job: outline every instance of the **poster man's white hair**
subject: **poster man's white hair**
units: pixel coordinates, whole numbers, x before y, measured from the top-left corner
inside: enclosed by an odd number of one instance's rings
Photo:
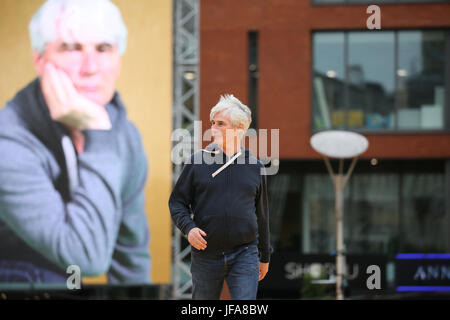
[[[233,127],[236,127],[243,123],[244,128],[244,132],[247,131],[252,121],[251,114],[251,110],[238,99],[231,94],[226,94],[221,96],[219,102],[211,109],[210,114],[210,121],[212,120],[215,114],[224,111],[229,113],[230,120]]]
[[[33,17],[29,25],[29,30],[31,39],[32,49],[40,54],[43,54],[47,43],[56,41],[59,38],[68,43],[72,43],[76,42],[83,43],[89,42],[96,43],[105,43],[116,45],[121,55],[125,52],[127,41],[127,29],[123,21],[119,10],[110,0],[47,0],[41,7]]]

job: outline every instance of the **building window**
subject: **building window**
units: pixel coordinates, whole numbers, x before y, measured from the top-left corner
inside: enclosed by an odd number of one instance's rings
[[[248,67],[249,89],[249,98],[248,105],[252,113],[252,122],[249,128],[258,129],[258,80],[259,76],[258,53],[258,31],[250,31],[248,34]]]
[[[355,4],[361,4],[359,5],[365,4],[370,5],[374,4],[378,5],[383,4],[401,4],[410,3],[408,4],[415,3],[444,3],[449,1],[447,0],[311,0],[313,5],[332,5]]]
[[[397,253],[440,253],[450,251],[450,212],[446,197],[450,184],[450,160],[382,160],[375,165],[367,160],[360,160],[344,191],[344,240],[347,254],[381,254],[393,259]],[[269,176],[268,183],[272,245],[275,253],[330,254],[336,251],[335,202],[335,194],[331,180],[325,169],[322,161],[283,161],[280,171],[276,176]]]
[[[445,59],[446,55],[445,50],[445,35],[443,31],[400,31],[398,35],[397,99],[397,107],[398,129],[440,129],[444,127],[444,85]]]
[[[399,177],[395,174],[355,174],[345,190],[344,217],[344,238],[346,251],[353,254],[395,254],[398,249],[398,229],[399,203],[398,199]],[[334,190],[329,176],[325,174],[306,174],[304,184],[308,186],[303,195],[303,253],[333,253],[336,249],[336,235]]]
[[[365,127],[371,129],[394,128],[395,126],[392,115],[394,109],[395,81],[395,75],[394,32],[377,32],[368,36],[367,32],[352,32],[348,34],[348,52],[347,75],[348,97],[348,108],[346,111],[346,123],[345,127],[361,129]]]
[[[313,130],[333,129],[349,129],[359,131],[402,131],[442,130],[448,128],[446,121],[446,103],[445,99],[446,85],[445,77],[446,59],[450,54],[446,49],[446,32],[441,30],[404,30],[396,31],[315,32],[313,36],[313,112]]]

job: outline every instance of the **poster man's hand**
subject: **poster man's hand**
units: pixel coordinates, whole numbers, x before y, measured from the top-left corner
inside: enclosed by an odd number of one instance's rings
[[[51,63],[47,63],[41,78],[43,94],[49,109],[52,119],[56,121],[60,122],[73,129],[83,130],[88,129],[103,130],[107,130],[111,129],[111,123],[106,109],[102,106],[96,104],[78,93],[72,82],[66,73],[62,70],[56,68]]]

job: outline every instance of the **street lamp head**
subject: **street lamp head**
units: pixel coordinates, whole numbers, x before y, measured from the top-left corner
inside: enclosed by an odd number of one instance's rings
[[[356,157],[365,152],[369,145],[367,138],[360,134],[355,132],[340,130],[328,130],[326,131],[318,132],[311,137],[310,142],[311,145],[314,150],[322,155],[332,158],[339,158],[343,159]]]

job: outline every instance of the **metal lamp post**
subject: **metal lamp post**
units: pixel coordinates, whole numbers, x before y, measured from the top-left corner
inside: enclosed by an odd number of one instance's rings
[[[345,186],[348,181],[355,166],[359,155],[366,151],[369,144],[367,139],[360,134],[348,131],[337,130],[321,131],[313,135],[309,141],[314,150],[321,154],[324,158],[326,166],[334,185],[335,193],[336,229],[336,294],[337,300],[343,300],[344,296],[342,288],[345,262],[344,241],[344,236],[343,232],[344,224],[343,220],[344,216],[344,190]],[[335,175],[330,163],[329,158],[335,158],[339,159],[339,173]],[[344,175],[343,169],[344,165],[344,159],[353,158],[347,173]]]

